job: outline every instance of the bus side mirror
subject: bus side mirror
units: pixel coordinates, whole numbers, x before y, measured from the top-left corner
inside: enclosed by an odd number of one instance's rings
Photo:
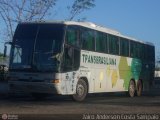
[[[4,49],[4,53],[3,57],[5,58],[7,53],[7,46],[5,44]]]
[[[7,54],[7,46],[5,45],[9,44],[7,45],[12,45],[12,42],[5,42],[4,47],[4,52],[3,57],[5,58]]]

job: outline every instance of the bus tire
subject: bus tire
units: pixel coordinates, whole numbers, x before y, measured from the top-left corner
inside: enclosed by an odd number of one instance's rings
[[[136,88],[135,81],[134,80],[130,80],[128,91],[130,97],[134,97],[135,96]]]
[[[79,80],[76,87],[76,95],[75,93],[72,97],[73,100],[80,102],[84,100],[86,98],[88,91],[87,83],[82,79],[79,79]]]
[[[141,96],[142,94],[143,87],[142,80],[138,80],[137,85],[137,92],[136,90],[137,96]]]

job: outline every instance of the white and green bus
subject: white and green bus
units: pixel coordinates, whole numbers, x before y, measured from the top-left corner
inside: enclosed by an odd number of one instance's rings
[[[60,21],[53,22],[26,22],[18,24],[11,46],[9,70],[8,81],[9,79],[9,87],[11,92],[24,92],[31,93],[35,97],[43,97],[47,94],[71,95],[75,101],[80,101],[84,100],[87,94],[92,93],[118,92],[127,91],[132,98],[134,95],[141,96],[142,91],[149,90],[153,80],[155,63],[155,49],[153,44],[140,41],[123,35],[116,31],[99,26],[92,23],[86,22]]]

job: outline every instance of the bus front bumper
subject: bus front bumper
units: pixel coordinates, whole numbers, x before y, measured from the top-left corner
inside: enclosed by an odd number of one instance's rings
[[[41,93],[56,94],[61,94],[60,89],[59,90],[60,86],[59,85],[55,83],[39,82],[26,82],[20,81],[22,82],[18,81],[10,81],[9,84],[9,91],[14,93],[18,92],[33,93]]]

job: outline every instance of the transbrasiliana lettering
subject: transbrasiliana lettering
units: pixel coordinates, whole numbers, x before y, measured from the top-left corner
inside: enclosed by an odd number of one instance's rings
[[[114,58],[104,57],[98,56],[94,56],[90,55],[82,54],[82,57],[83,63],[99,64],[110,65],[116,65],[116,59]]]

